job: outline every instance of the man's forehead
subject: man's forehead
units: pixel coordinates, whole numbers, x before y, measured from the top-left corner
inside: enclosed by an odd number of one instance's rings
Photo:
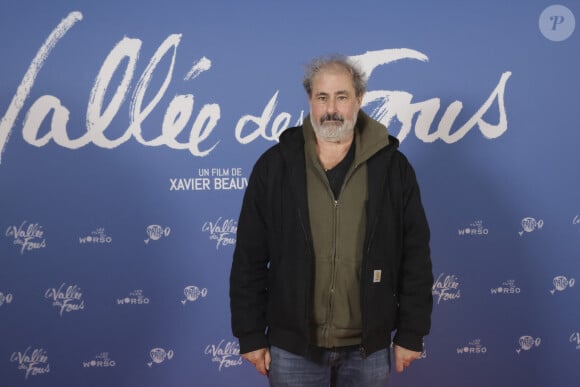
[[[332,69],[322,69],[313,77],[312,84],[314,93],[345,93],[352,92],[354,88],[352,77],[350,73],[344,69],[340,68]]]

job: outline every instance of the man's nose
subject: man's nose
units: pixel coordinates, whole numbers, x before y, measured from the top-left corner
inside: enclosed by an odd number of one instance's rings
[[[328,100],[327,107],[327,113],[331,115],[337,112],[337,107],[336,100],[332,98]]]

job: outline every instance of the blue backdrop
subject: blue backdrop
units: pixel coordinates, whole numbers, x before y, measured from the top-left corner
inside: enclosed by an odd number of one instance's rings
[[[0,3],[0,386],[266,386],[267,381],[241,360],[229,323],[228,279],[240,204],[253,163],[264,150],[274,144],[281,130],[301,122],[309,110],[301,82],[303,67],[313,56],[338,52],[355,57],[370,75],[363,109],[387,125],[416,169],[431,227],[435,283],[432,333],[427,337],[423,358],[401,375],[392,375],[392,386],[577,386],[580,382],[580,287],[575,284],[580,275],[580,181],[579,177],[580,46],[575,21],[580,9],[578,0],[509,2],[497,0],[477,1],[255,1],[25,1]]]

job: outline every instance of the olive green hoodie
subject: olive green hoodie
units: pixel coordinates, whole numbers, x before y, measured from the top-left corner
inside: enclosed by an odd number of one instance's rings
[[[311,329],[312,345],[329,348],[361,344],[362,321],[360,301],[360,277],[366,221],[365,216],[365,205],[367,198],[367,178],[366,161],[378,151],[389,144],[388,135],[386,128],[368,117],[364,112],[360,111],[357,118],[354,141],[355,151],[354,159],[346,175],[337,200],[335,199],[324,171],[316,155],[316,138],[308,115],[304,120],[303,129],[304,133],[308,203],[315,260],[315,277],[313,293],[313,310],[310,323]]]

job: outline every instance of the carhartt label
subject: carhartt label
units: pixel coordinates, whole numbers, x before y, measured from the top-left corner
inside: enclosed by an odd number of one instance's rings
[[[374,283],[378,283],[381,282],[381,278],[382,272],[381,270],[374,270],[373,281]]]

